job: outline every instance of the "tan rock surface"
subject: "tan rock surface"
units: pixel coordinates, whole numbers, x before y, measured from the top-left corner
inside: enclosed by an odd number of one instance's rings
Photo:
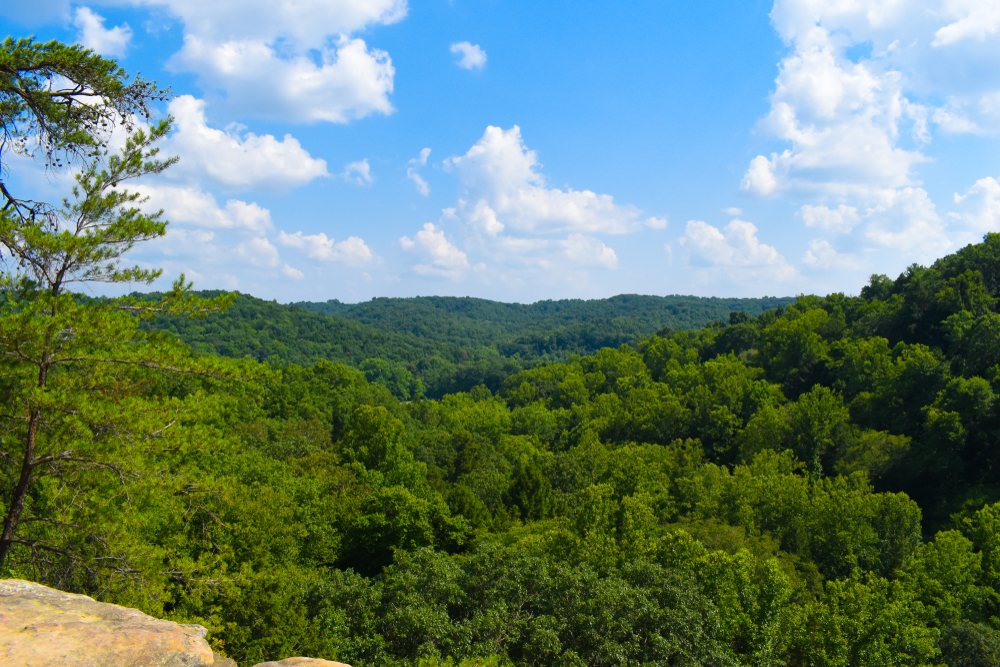
[[[319,659],[304,657],[292,657],[277,661],[271,661],[257,664],[253,667],[352,667],[343,663]]]
[[[86,596],[67,593],[22,580],[0,580],[0,666],[13,667],[236,667],[233,661],[215,656],[205,639],[207,632],[202,626],[179,624],[154,618],[134,609],[98,602]]]

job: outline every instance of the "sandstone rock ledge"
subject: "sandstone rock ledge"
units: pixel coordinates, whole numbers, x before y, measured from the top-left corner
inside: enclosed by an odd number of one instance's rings
[[[154,618],[134,609],[98,602],[86,596],[67,593],[22,580],[0,580],[0,666],[13,667],[237,667],[234,661],[214,654],[205,639],[207,632],[202,626],[179,624]]]
[[[257,664],[253,667],[352,667],[343,663],[304,657],[292,657],[277,661],[271,661]]]

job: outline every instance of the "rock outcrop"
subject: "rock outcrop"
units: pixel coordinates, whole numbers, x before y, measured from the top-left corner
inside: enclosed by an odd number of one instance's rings
[[[352,667],[343,663],[304,657],[291,657],[278,661],[271,661],[257,664],[253,667]]]
[[[207,632],[202,626],[179,624],[154,618],[134,609],[98,602],[86,596],[67,593],[22,580],[0,580],[0,666],[13,667],[236,667],[235,661],[214,654],[205,639]]]

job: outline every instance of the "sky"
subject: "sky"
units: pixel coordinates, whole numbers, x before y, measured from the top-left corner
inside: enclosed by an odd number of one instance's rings
[[[166,237],[135,248],[128,261],[163,271],[162,288],[183,272],[198,289],[233,289],[265,299],[358,302],[381,296],[458,295],[525,303],[543,299],[600,298],[625,293],[745,297],[859,292],[874,272],[894,277],[914,262],[926,265],[1000,228],[1000,0],[748,0],[701,3],[671,1],[332,0],[8,0],[0,5],[0,34],[77,42],[172,90],[175,97],[156,112],[174,117],[174,129],[161,148],[181,161],[160,176],[135,182],[149,210],[163,209],[170,223]],[[14,159],[6,181],[39,198],[59,199],[68,192],[71,175],[47,173],[36,162]]]

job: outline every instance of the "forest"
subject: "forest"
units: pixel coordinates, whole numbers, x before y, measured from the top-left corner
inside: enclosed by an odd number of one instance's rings
[[[504,664],[995,665],[1000,647],[1000,509],[996,383],[1000,375],[1000,235],[992,234],[927,268],[913,266],[895,280],[875,275],[859,296],[807,296],[754,317],[740,310],[699,330],[665,330],[624,345],[513,373],[495,393],[484,385],[442,397],[401,402],[384,383],[367,381],[362,371],[324,360],[308,366],[211,359],[233,370],[221,380],[194,375],[147,382],[144,401],[177,403],[182,427],[130,460],[130,477],[110,470],[43,479],[25,507],[30,535],[73,556],[41,558],[15,548],[11,572],[211,628],[214,645],[242,663],[293,653],[335,658],[357,666],[483,660]]]
[[[725,318],[735,309],[754,315],[793,302],[791,298],[734,299],[621,295],[610,299],[549,301],[526,305],[454,297],[380,298],[357,304],[297,302],[286,306],[234,292],[232,305],[211,319],[192,319],[179,314],[167,314],[144,324],[151,330],[170,331],[198,353],[237,358],[247,357],[279,367],[286,364],[311,365],[322,359],[362,369],[368,380],[384,384],[401,400],[422,396],[434,398],[484,385],[497,392],[506,377],[541,363],[563,362],[573,355],[583,355],[637,341],[665,328],[696,329]],[[200,298],[222,298],[224,292],[197,292]],[[149,302],[163,297],[161,293],[133,295]]]
[[[294,655],[333,659],[359,667],[602,666],[996,666],[1000,660],[1000,233],[896,278],[875,274],[858,294],[805,295],[779,304],[626,296],[599,303],[545,303],[528,307],[444,299],[286,308],[234,294],[198,294],[181,276],[166,293],[102,299],[83,297],[79,284],[152,284],[159,271],[121,265],[134,245],[166,234],[161,214],[141,211],[128,182],[169,168],[154,145],[170,131],[170,119],[151,120],[146,104],[169,94],[79,46],[7,39],[0,76],[0,119],[7,137],[36,137],[38,157],[77,160],[73,198],[53,207],[3,189],[0,237],[5,262],[0,284],[0,492],[5,516],[0,541],[0,576],[23,578],[209,629],[212,647],[243,665]],[[458,366],[462,348],[510,360],[492,379],[454,392],[425,373],[436,394],[420,390],[421,359],[439,357]],[[610,322],[630,340],[602,346],[587,337],[588,317]],[[105,125],[139,117],[120,150],[110,145]],[[534,356],[517,352],[558,331],[571,332]],[[357,337],[394,313],[405,313],[409,323]],[[690,309],[673,323],[657,317],[672,304]],[[97,89],[105,104],[73,97]],[[410,317],[437,308],[454,317]]]

